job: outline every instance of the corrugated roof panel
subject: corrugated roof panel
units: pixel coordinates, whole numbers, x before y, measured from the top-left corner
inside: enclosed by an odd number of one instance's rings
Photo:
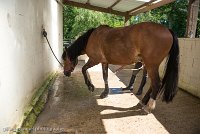
[[[116,0],[90,0],[90,4],[96,6],[106,8],[110,7],[110,6],[116,2]]]
[[[135,8],[145,3],[145,1],[143,0],[124,0],[120,1],[117,5],[112,8],[115,10],[119,10],[117,11],[125,12]]]
[[[151,0],[136,0],[138,1],[149,2]]]
[[[72,1],[79,3],[84,3],[84,4],[88,1],[86,0],[69,0]]]
[[[152,3],[151,0],[63,0],[63,4],[64,3],[68,5],[84,8],[97,11],[109,13],[124,16],[131,15],[135,15],[142,12],[146,12],[147,11],[172,2],[176,0],[156,0],[156,2],[153,0],[154,1],[152,5],[149,3]],[[132,12],[134,9],[141,6],[141,5],[145,4],[145,2],[148,8],[145,8],[136,12]],[[112,5],[112,9],[110,9],[107,7],[111,7]],[[90,2],[87,4],[85,3]],[[127,12],[130,11],[132,11],[131,12]],[[149,4],[151,5],[148,5]]]

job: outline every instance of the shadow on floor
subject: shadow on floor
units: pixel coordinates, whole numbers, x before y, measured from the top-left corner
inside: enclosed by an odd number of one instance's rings
[[[161,101],[157,101],[157,105],[155,110],[152,115],[149,116],[142,110],[140,105],[135,106],[126,108],[120,106],[126,105],[131,102],[123,102],[122,105],[115,105],[127,98],[122,97],[120,96],[127,95],[129,96],[133,93],[127,92],[121,92],[119,88],[115,88],[109,89],[112,91],[108,98],[99,101],[99,96],[104,89],[102,88],[98,88],[92,93],[89,92],[84,82],[80,67],[81,67],[83,63],[79,63],[79,68],[77,68],[71,77],[66,77],[61,74],[57,78],[52,88],[49,96],[49,100],[46,105],[44,110],[39,116],[34,128],[41,128],[41,131],[33,131],[32,134],[49,134],[53,133],[66,134],[90,134],[109,133],[108,132],[115,133],[111,131],[118,129],[117,133],[118,132],[125,132],[128,128],[133,132],[129,127],[133,125],[137,126],[138,125],[143,124],[143,126],[138,128],[139,133],[144,133],[141,128],[145,129],[146,125],[156,125],[156,122],[151,121],[153,114],[158,121],[159,121],[169,133],[174,134],[198,134],[200,131],[199,123],[200,125],[200,100],[180,90],[179,90],[178,94],[172,103],[168,104],[162,103]],[[120,80],[126,85],[128,84],[130,78],[131,72],[125,71],[120,71],[117,75]],[[136,81],[135,88],[139,86],[139,81],[141,77],[141,72],[138,76],[138,80]],[[148,81],[145,87],[145,91],[148,89],[149,81]],[[152,128],[163,129],[161,128],[149,126],[147,130]],[[110,70],[115,70],[115,66],[110,66]],[[118,94],[121,98],[120,102],[118,99]],[[113,120],[116,123],[112,124]],[[142,99],[140,95],[139,99]],[[132,122],[135,119],[136,122]],[[146,122],[147,119],[151,119]],[[125,100],[128,101],[133,101],[131,100]],[[120,128],[123,126],[125,128]],[[127,120],[131,121],[130,123]],[[97,102],[100,101],[101,103]],[[119,123],[124,122],[121,124]]]
[[[102,121],[104,119],[110,119],[126,117],[132,116],[143,115],[148,115],[141,109],[142,107],[138,105],[130,108],[124,108],[97,104],[97,100],[100,99],[100,93],[105,89],[99,88],[101,89],[95,89],[95,92],[91,93],[88,90],[83,80],[82,74],[79,72],[75,72],[69,79],[61,74],[59,75],[50,91],[49,100],[46,105],[44,111],[40,114],[34,127],[35,128],[39,128],[39,130],[31,132],[34,134],[49,134],[53,133],[66,134],[70,133],[79,134],[92,134],[107,133],[104,125]],[[100,113],[105,110],[115,110],[118,112],[116,113],[102,114]],[[48,131],[51,129],[53,131]]]
[[[156,108],[153,112],[153,114],[156,118],[166,129],[169,133],[174,134],[199,134],[200,132],[200,99],[195,97],[180,89],[179,90],[175,98],[172,103],[167,104],[161,101],[160,99],[157,101]],[[122,70],[116,74],[119,79],[127,86],[131,77],[132,71],[128,70]],[[133,93],[135,94],[139,86],[140,82],[142,78],[142,71],[140,71],[137,77],[134,85],[134,89]],[[141,100],[144,95],[149,87],[149,85],[150,81],[148,80],[146,86],[145,84],[143,95],[137,97]],[[114,72],[118,68],[115,66],[111,65],[110,64],[109,69]]]

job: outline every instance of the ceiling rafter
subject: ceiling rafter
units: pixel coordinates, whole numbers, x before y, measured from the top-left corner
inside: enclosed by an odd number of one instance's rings
[[[128,14],[132,14],[131,13],[136,11],[137,10],[141,8],[143,8],[151,4],[156,1],[158,0],[152,0],[150,1],[145,3],[135,8],[128,11]]]
[[[156,3],[153,3],[149,5],[144,8],[134,11],[136,12],[132,12],[128,15],[134,16],[138,14],[143,12],[147,12],[148,11],[156,8],[170,3],[176,1],[174,0],[163,0]]]
[[[122,12],[114,10],[109,8],[105,8],[99,7],[89,4],[80,3],[72,1],[67,0],[63,0],[63,4],[64,4],[77,7],[84,8],[92,10],[97,11],[108,13],[121,16],[127,16],[127,12]]]
[[[145,12],[146,12],[153,9],[170,3],[176,0],[150,0],[150,1],[143,4],[135,8],[125,12],[114,10],[112,8],[117,5],[120,1],[123,1],[121,0],[116,0],[112,5],[107,8],[100,7],[96,6],[90,4],[90,0],[86,0],[88,1],[85,3],[81,3],[69,0],[62,0],[63,4],[64,4],[77,7],[88,9],[96,11],[98,11],[112,14],[126,17],[127,18],[131,18],[129,17],[134,16],[140,13]]]
[[[116,0],[116,2],[115,2],[109,7],[107,8],[111,8],[111,9],[121,1],[122,0]]]

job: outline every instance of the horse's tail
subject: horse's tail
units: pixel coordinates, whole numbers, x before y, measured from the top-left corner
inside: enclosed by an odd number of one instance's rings
[[[163,94],[163,101],[167,102],[167,103],[172,101],[177,92],[178,79],[179,69],[179,48],[178,39],[177,37],[171,29],[169,29],[169,30],[173,37],[173,43],[171,48],[169,52],[169,56],[166,63],[165,72],[162,82],[161,89],[161,94]]]

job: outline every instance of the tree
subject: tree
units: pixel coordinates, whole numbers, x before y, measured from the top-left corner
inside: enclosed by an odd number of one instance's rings
[[[64,9],[63,13],[64,21],[64,40],[69,39],[73,39],[77,36],[78,36],[83,32],[91,28],[97,27],[100,25],[108,25],[114,27],[123,26],[123,17],[100,12],[79,8],[69,6],[65,6]]]
[[[74,24],[76,23],[74,18],[76,17],[78,13],[75,9],[75,8],[69,6],[65,6],[63,10],[63,30],[64,40],[69,39],[71,38],[71,34],[70,34],[73,29],[73,24]]]
[[[155,9],[147,12],[146,13],[142,13],[136,16],[131,18],[131,23],[133,24],[148,21],[154,22],[162,24],[171,29],[176,33],[178,37],[184,37],[186,27],[187,15],[187,10],[188,0],[177,0],[174,2],[169,4]]]
[[[196,37],[200,38],[200,10],[199,10],[197,23],[196,36]]]
[[[65,5],[63,15],[64,13],[64,39],[73,39],[90,28],[92,28],[96,27],[100,25],[108,25],[113,27],[117,27],[124,26],[124,17],[114,15],[110,14],[93,11],[85,9],[78,8],[74,7],[66,6]],[[186,30],[186,26],[188,11],[187,13],[188,5],[188,0],[177,0],[174,2],[166,5],[147,12],[146,13],[142,13],[136,16],[131,17],[130,22],[130,24],[137,24],[137,23],[149,21],[159,23],[171,29],[176,33],[178,37],[184,37],[184,35]],[[197,37],[200,35],[200,14],[199,14],[196,33]]]

